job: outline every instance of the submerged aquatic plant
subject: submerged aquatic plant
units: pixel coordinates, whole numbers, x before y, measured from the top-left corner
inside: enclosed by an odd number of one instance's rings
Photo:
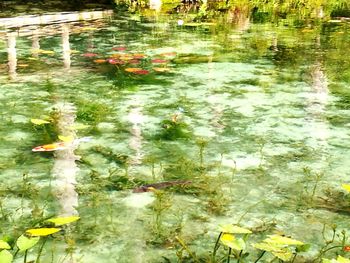
[[[171,208],[172,204],[172,196],[168,192],[160,190],[153,189],[153,191],[155,199],[151,206],[153,219],[151,227],[152,231],[152,238],[151,243],[157,244],[161,244],[168,239],[171,232],[168,227],[165,226],[165,220],[166,212]]]

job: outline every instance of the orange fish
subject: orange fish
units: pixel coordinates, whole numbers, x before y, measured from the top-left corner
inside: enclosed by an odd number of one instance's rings
[[[126,68],[125,71],[128,72],[134,72],[142,70],[142,68]]]
[[[58,142],[50,144],[42,145],[43,146],[38,146],[32,149],[33,152],[46,152],[51,151],[64,150],[73,145],[77,145],[81,142],[87,142],[91,140],[91,137],[85,137],[77,139],[69,142]]]
[[[107,61],[104,59],[97,59],[95,60],[94,61],[94,62],[99,64],[104,63]]]
[[[59,143],[45,144],[47,145],[38,146],[32,149],[33,152],[44,152],[51,151],[62,150],[66,149],[66,143],[64,142],[57,142]]]

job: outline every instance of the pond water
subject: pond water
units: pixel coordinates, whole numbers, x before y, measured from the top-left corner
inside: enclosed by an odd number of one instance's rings
[[[42,252],[41,262],[208,262],[222,224],[236,224],[254,231],[247,242],[249,257],[243,262],[254,262],[260,252],[251,246],[272,234],[286,235],[312,245],[310,250],[297,256],[296,262],[309,262],[332,236],[332,228],[336,231],[335,245],[342,238],[341,231],[348,230],[349,200],[341,184],[349,184],[350,142],[350,59],[350,23],[343,21],[324,22],[284,20],[257,24],[243,17],[234,22],[229,15],[221,16],[211,23],[186,23],[186,17],[179,15],[115,15],[102,19],[7,29],[1,32],[0,51],[0,114],[1,236],[12,242],[27,229],[41,226],[48,217],[78,215],[81,219],[49,239]],[[60,141],[65,141],[63,150],[44,152],[31,151],[34,147]],[[225,262],[227,251],[220,247],[215,262]],[[159,189],[138,193],[132,190],[147,184]],[[28,262],[35,259],[39,248],[34,247],[28,254]],[[160,182],[170,182],[175,186],[161,188]],[[270,262],[273,256],[265,255],[260,262]],[[21,251],[16,257],[16,262],[24,262]],[[330,258],[335,255],[330,251],[323,256]],[[40,125],[36,119],[47,121]]]

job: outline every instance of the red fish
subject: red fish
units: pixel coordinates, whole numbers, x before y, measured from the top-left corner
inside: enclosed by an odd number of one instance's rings
[[[136,59],[131,59],[133,60],[129,60],[128,63],[130,64],[134,64],[135,65],[140,64],[140,61]]]
[[[87,57],[91,58],[89,57],[95,57],[99,54],[93,53],[84,53],[86,54],[82,54],[82,56]]]
[[[121,60],[117,59],[110,58],[106,60],[108,61],[107,62],[110,64],[117,65],[115,64],[120,65],[125,64],[125,62]]]
[[[145,75],[149,74],[149,71],[148,70],[144,70],[140,69],[142,70],[137,70],[132,73],[140,75]]]
[[[134,188],[132,192],[135,193],[140,193],[147,192],[151,191],[155,189],[161,189],[169,187],[178,185],[183,186],[187,185],[192,183],[192,181],[186,180],[180,180],[176,181],[170,181],[157,183],[144,185],[137,188]]]
[[[159,59],[154,59],[150,61],[155,64],[161,64],[169,62],[167,61],[169,60]]]
[[[121,51],[125,51],[126,49],[126,47],[121,46],[119,47],[113,47],[112,50]]]

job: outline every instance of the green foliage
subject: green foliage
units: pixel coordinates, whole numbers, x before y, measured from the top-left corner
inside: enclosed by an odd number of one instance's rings
[[[96,102],[81,100],[83,101],[79,101],[77,114],[77,119],[80,120],[84,122],[88,122],[96,125],[97,124],[102,121],[111,113],[111,109],[105,104]]]
[[[164,120],[161,123],[162,130],[160,134],[155,137],[158,138],[165,140],[174,140],[179,139],[190,138],[190,133],[188,129],[188,125],[185,123],[180,121]]]
[[[20,252],[23,252],[31,248],[37,244],[39,242],[40,238],[41,237],[27,237],[24,235],[22,235],[17,239],[16,244],[19,249]]]

